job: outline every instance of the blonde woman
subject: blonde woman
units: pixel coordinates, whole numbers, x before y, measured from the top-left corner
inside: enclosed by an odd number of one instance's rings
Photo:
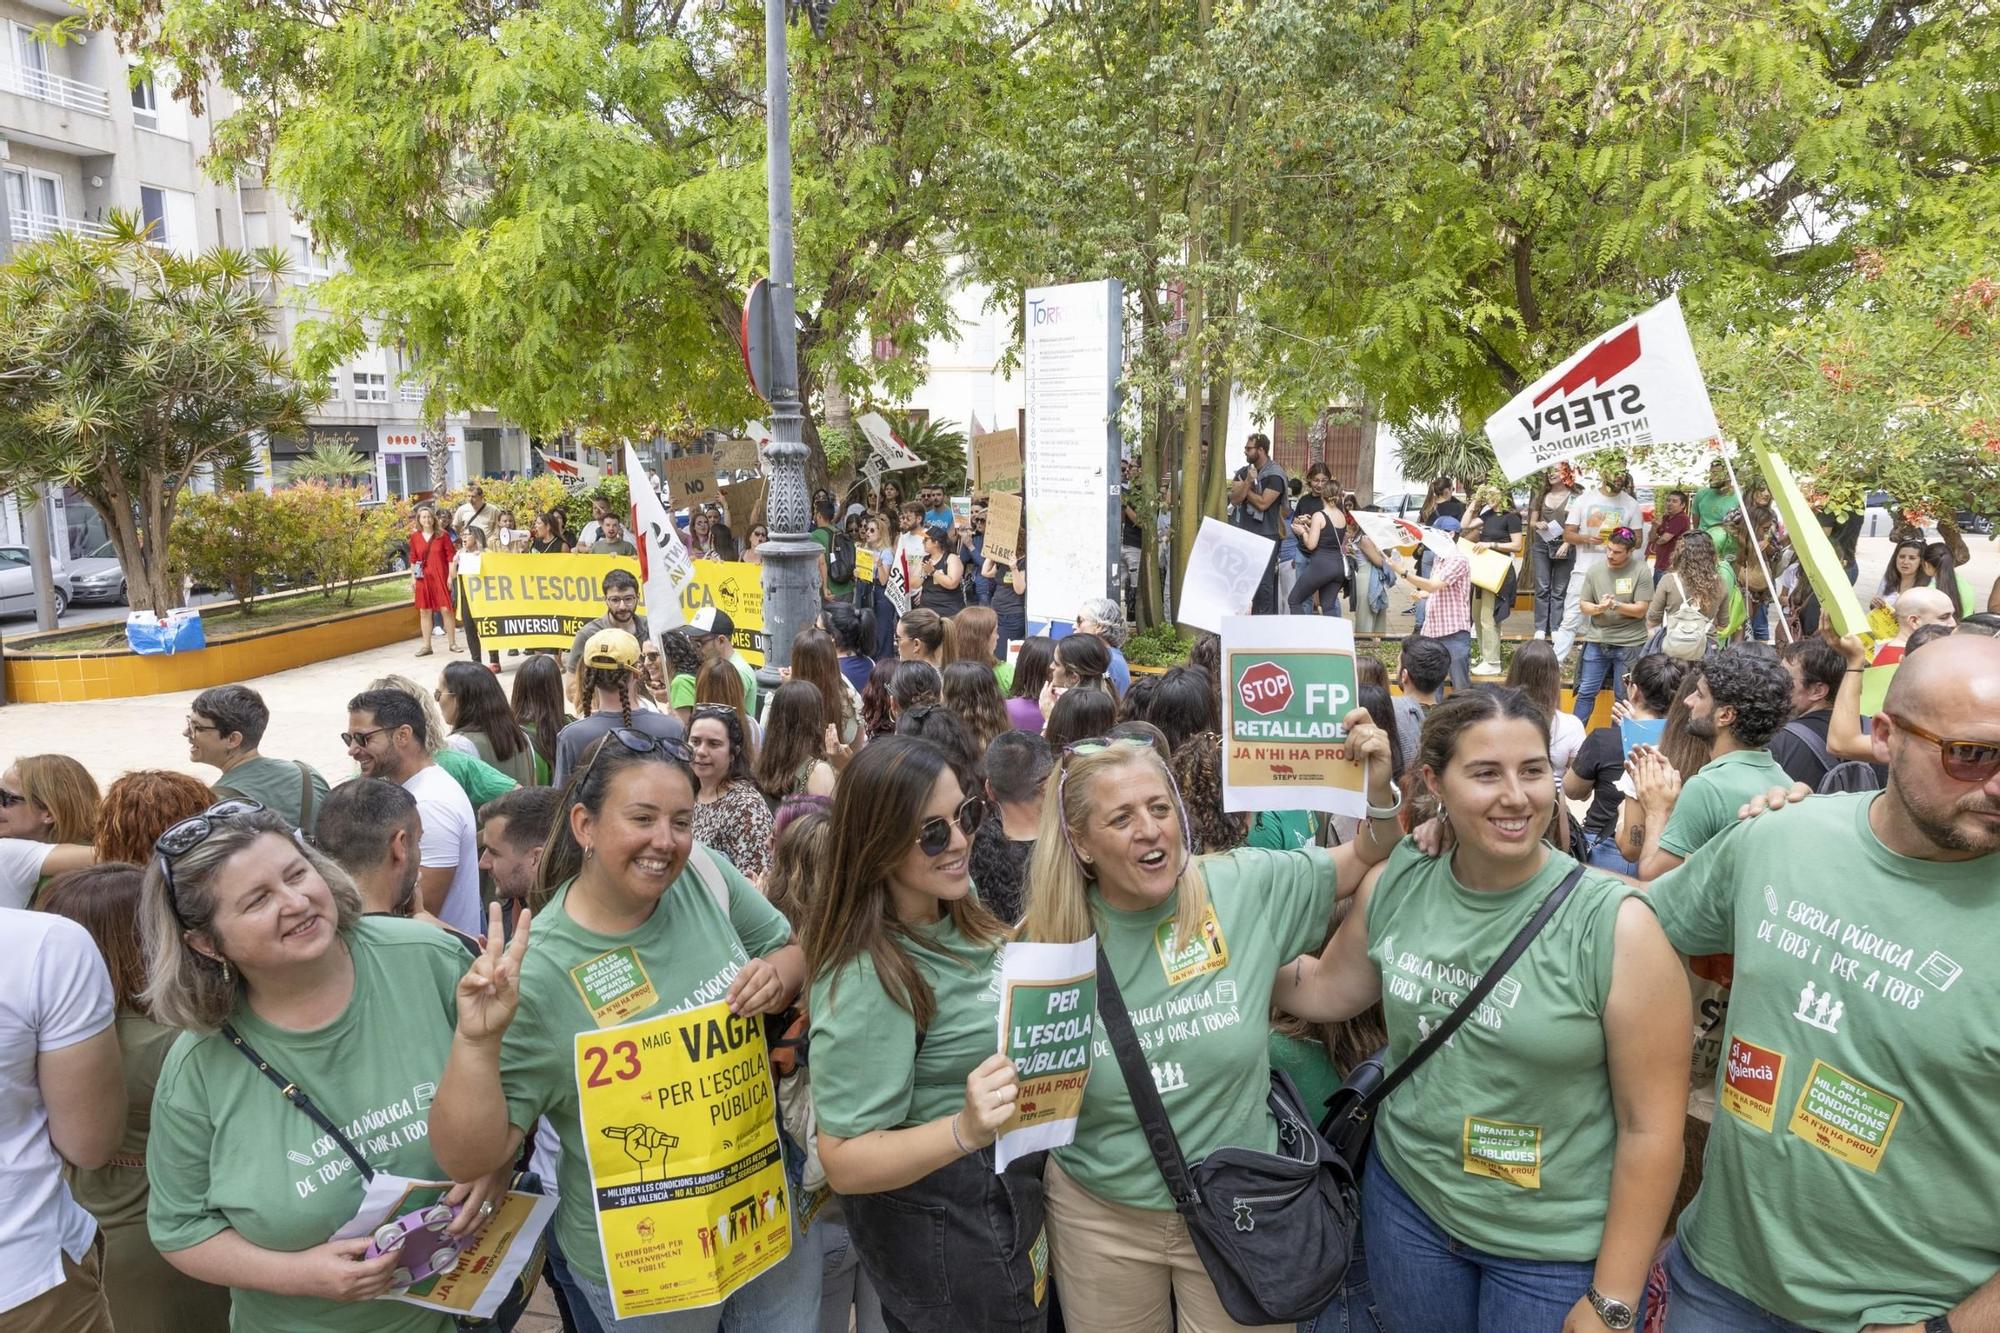
[[[0,907],[27,908],[41,880],[94,863],[93,845],[100,794],[95,781],[75,759],[61,753],[19,757],[0,774]]]
[[[1225,1145],[1275,1151],[1277,1134],[1266,1102],[1270,1074],[1266,1016],[1277,972],[1326,938],[1337,898],[1351,893],[1368,867],[1386,858],[1397,841],[1401,797],[1390,779],[1389,740],[1359,708],[1347,715],[1346,755],[1363,763],[1372,815],[1363,834],[1339,848],[1284,851],[1245,848],[1206,857],[1192,856],[1186,812],[1167,767],[1148,741],[1080,741],[1068,747],[1045,793],[1029,881],[1033,886],[1022,936],[1034,941],[1075,942],[1095,934],[1152,1062],[1168,1116],[1185,1157],[1192,1162]],[[1093,1056],[1098,1070],[1086,1085],[1075,1142],[1053,1152],[1046,1183],[1052,1259],[1068,1325],[1098,1333],[1166,1333],[1177,1310],[1181,1333],[1235,1330],[1170,1200],[1100,1020]],[[1166,1016],[1169,1010],[1219,1019],[1187,1025]]]

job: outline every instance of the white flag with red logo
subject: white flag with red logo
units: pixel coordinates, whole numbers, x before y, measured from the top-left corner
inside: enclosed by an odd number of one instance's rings
[[[671,517],[660,500],[631,445],[625,445],[625,465],[631,500],[631,529],[638,554],[648,628],[654,632],[686,624],[680,591],[692,575],[692,560]]]
[[[1511,481],[1561,461],[1602,449],[1693,442],[1719,436],[1720,431],[1676,296],[1671,297],[1611,330],[1528,387],[1485,423],[1502,473]]]

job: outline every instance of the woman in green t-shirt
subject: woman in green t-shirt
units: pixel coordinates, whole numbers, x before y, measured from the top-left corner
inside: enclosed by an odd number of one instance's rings
[[[692,833],[697,784],[684,743],[620,727],[597,742],[564,791],[564,811],[544,851],[532,948],[526,916],[503,953],[497,926],[457,992],[458,1025],[430,1115],[431,1140],[446,1167],[469,1171],[515,1160],[524,1138],[544,1116],[560,1141],[559,1202],[552,1233],[578,1287],[606,1328],[616,1318],[599,1235],[578,1094],[574,1036],[725,1000],[738,1019],[780,1012],[798,995],[805,961],[783,917],[725,860],[696,845]],[[787,1257],[712,1307],[630,1317],[617,1323],[621,1333],[711,1333],[721,1325],[786,1333],[813,1327],[819,1296],[818,1267],[795,1240]],[[780,1218],[791,1229],[794,1209],[786,1207]]]
[[[296,1333],[451,1333],[451,1317],[405,1304],[376,1301],[391,1290],[396,1255],[364,1258],[371,1239],[329,1240],[360,1210],[363,1176],[344,1148],[259,1069],[260,1058],[282,1082],[293,1082],[350,1140],[372,1170],[426,1181],[443,1178],[420,1109],[451,1045],[452,999],[466,956],[451,934],[422,923],[361,916],[359,894],[337,864],[299,839],[287,821],[249,800],[223,802],[165,830],[142,891],[148,982],[144,998],[153,1021],[183,1030],[159,1070],[146,1146],[149,1237],[171,1265],[191,1278],[231,1288],[231,1328]],[[510,1183],[510,1162],[465,1173],[445,1201],[464,1205],[450,1232],[474,1232]]]
[[[1362,1192],[1370,1277],[1388,1333],[1460,1329],[1495,1333],[1632,1327],[1680,1175],[1690,1039],[1688,990],[1680,963],[1639,890],[1588,871],[1485,1003],[1382,1107]],[[1416,765],[1455,840],[1450,852],[1432,859],[1407,842],[1365,880],[1327,951],[1287,971],[1276,992],[1279,1007],[1304,1018],[1335,1022],[1382,1002],[1394,1067],[1446,1016],[1577,863],[1542,840],[1555,813],[1547,715],[1521,693],[1499,687],[1456,695],[1427,715]]]
[[[1270,1078],[1267,1010],[1276,974],[1324,939],[1341,886],[1350,887],[1394,846],[1401,800],[1391,781],[1387,738],[1361,709],[1347,714],[1347,755],[1365,764],[1367,799],[1378,813],[1362,835],[1338,849],[1271,850],[1242,848],[1215,856],[1192,856],[1188,819],[1166,765],[1148,741],[1084,740],[1069,745],[1045,794],[1033,861],[1024,939],[1072,943],[1096,935],[1135,1025],[1184,1157],[1193,1162],[1226,1145],[1276,1151],[1276,1126],[1267,1106]],[[1172,1204],[1100,1021],[1074,1143],[1055,1150],[1045,1180],[1054,1265],[1066,1322],[1094,1333],[1165,1333],[1177,1316],[1181,1333],[1235,1330]]]
[[[868,745],[848,767],[834,800],[824,887],[808,906],[804,933],[811,970],[811,1070],[821,1164],[842,1205],[859,1257],[879,1292],[885,1319],[895,1333],[1028,1333],[1045,1327],[1047,1265],[1039,1153],[996,1173],[990,1145],[1013,1111],[1018,1079],[1012,1062],[996,1052],[1000,951],[1007,929],[978,902],[968,875],[971,841],[986,807],[963,791],[945,750],[922,740],[888,736]]]

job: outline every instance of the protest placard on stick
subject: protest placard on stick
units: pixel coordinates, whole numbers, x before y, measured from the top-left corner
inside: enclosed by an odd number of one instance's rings
[[[1022,522],[1022,501],[1019,493],[996,491],[989,495],[987,507],[987,535],[983,550],[986,557],[999,565],[1011,567],[1018,561]]]

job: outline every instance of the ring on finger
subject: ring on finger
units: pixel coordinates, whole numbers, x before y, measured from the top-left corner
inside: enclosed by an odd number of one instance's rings
[[[495,1204],[490,1200],[482,1202],[480,1206],[479,1214],[482,1218],[491,1216],[495,1210]]]

